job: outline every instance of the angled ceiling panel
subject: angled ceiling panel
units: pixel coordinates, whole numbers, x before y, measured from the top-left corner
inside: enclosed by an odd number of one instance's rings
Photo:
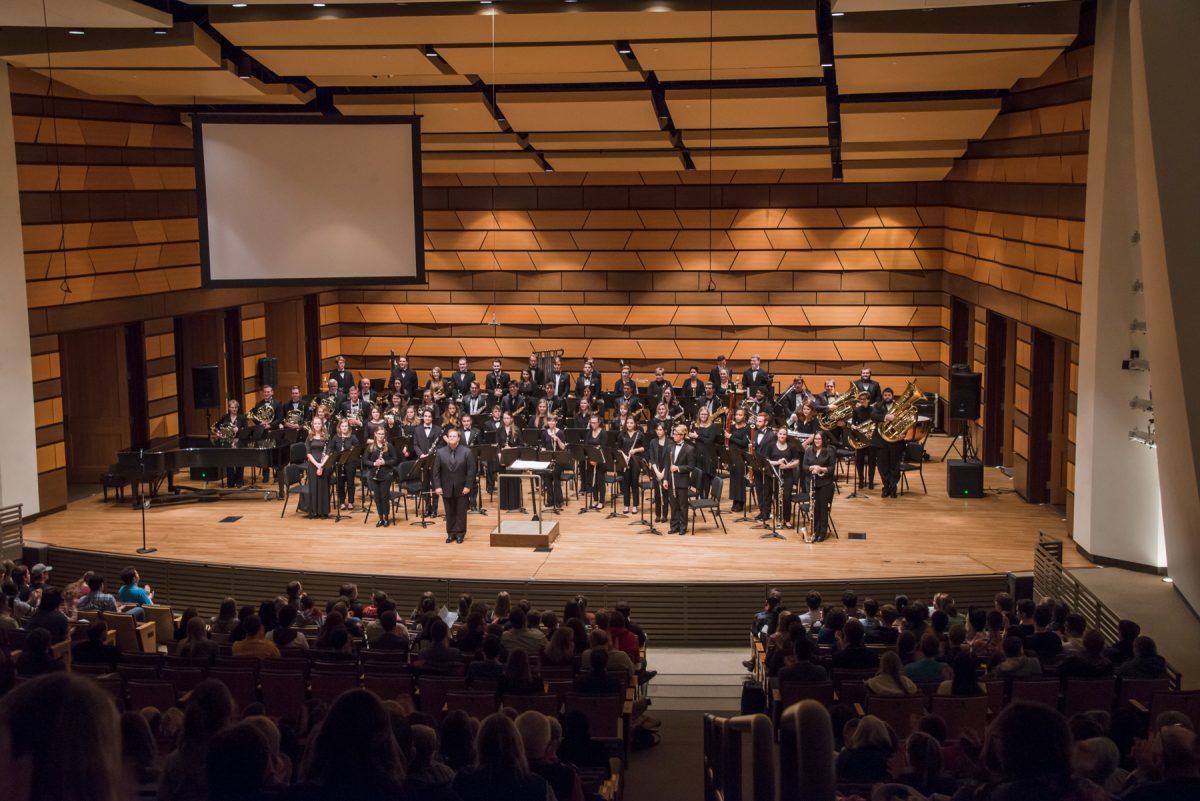
[[[829,150],[825,148],[803,149],[737,150],[691,150],[693,162],[698,170],[717,169],[808,169],[829,168],[831,163]]]
[[[642,68],[658,71],[669,70],[691,70],[706,71],[710,66],[714,71],[759,68],[807,68],[807,74],[820,74],[820,59],[816,37],[805,37],[706,41],[658,41],[638,42],[632,47]]]
[[[471,81],[465,76],[456,75],[428,74],[416,75],[395,73],[393,74],[363,75],[307,75],[308,79],[315,85],[323,87],[405,87],[428,86],[450,86],[467,85]]]
[[[974,89],[1007,89],[1020,79],[1041,75],[1060,53],[1061,47],[1043,49],[925,54],[839,57],[837,61],[838,89],[844,94],[969,90]]]
[[[844,142],[842,148],[842,156],[844,160],[880,160],[914,158],[958,158],[966,151],[967,140],[943,140],[945,141],[883,142]]]
[[[147,69],[84,69],[52,70],[54,79],[79,90],[95,95],[131,95],[144,98],[188,98],[189,102],[254,103],[258,102],[303,103],[311,99],[311,93],[299,93],[288,84],[265,84],[253,78],[241,80],[230,67],[200,70],[190,69],[163,70]],[[49,70],[36,70],[46,75]]]
[[[521,132],[548,131],[659,131],[660,125],[648,91],[593,91],[550,93],[500,92],[495,100],[513,128]]]
[[[423,132],[436,133],[500,132],[500,127],[479,94],[426,94],[414,95],[392,94],[372,94],[340,96],[335,99],[335,105],[340,112],[347,115],[396,115],[417,114],[422,116],[421,127]]]
[[[672,171],[684,169],[684,165],[678,150],[654,151],[611,152],[601,151],[569,151],[545,153],[546,160],[559,172],[627,171],[631,172]]]
[[[560,82],[554,76],[568,65],[573,72],[609,72],[624,73],[627,79],[640,79],[638,75],[630,71],[612,43],[594,44],[517,46],[512,45],[495,47],[488,45],[464,47],[439,47],[437,52],[459,74],[478,74],[490,83],[503,83],[505,75],[526,73],[545,74],[548,81]]]
[[[696,89],[670,90],[665,93],[675,126],[682,128],[808,127],[823,125],[826,119],[825,91],[823,87],[786,87],[780,88],[723,89],[719,90]]]
[[[877,182],[938,181],[944,179],[954,164],[954,159],[904,159],[869,161],[848,161],[843,164],[844,182]]]
[[[429,133],[422,132],[422,152],[439,151],[472,151],[517,150],[522,149],[523,145],[514,133],[469,133],[463,134]]]
[[[181,24],[161,34],[142,29],[102,29],[85,31],[84,35],[69,35],[65,29],[0,29],[0,57],[14,66],[31,68],[78,69],[107,68],[121,69],[178,68],[219,68],[221,64],[220,44],[194,24]],[[48,59],[47,44],[51,52]]]
[[[689,147],[707,148],[797,147],[820,146],[828,145],[827,129],[822,126],[802,128],[718,129],[690,129],[681,131],[684,144]]]
[[[543,168],[534,155],[524,150],[510,153],[450,152],[422,152],[422,171],[432,173],[516,173],[541,172]]]
[[[40,27],[47,25],[52,28],[154,28],[169,27],[173,24],[171,14],[153,8],[136,0],[3,0],[0,4],[0,27]]]
[[[532,133],[528,136],[530,144],[536,148],[546,150],[618,150],[663,148],[670,147],[670,134],[664,131],[650,131],[578,132],[564,132]]]
[[[393,48],[317,48],[247,49],[247,53],[278,75],[290,76],[325,75],[379,75],[395,74],[436,76],[443,74],[419,49],[412,47]]]
[[[841,116],[844,142],[892,142],[937,141],[949,139],[974,139],[982,136],[1000,109],[1000,99],[980,99],[976,100],[952,100],[864,103],[842,103]]]

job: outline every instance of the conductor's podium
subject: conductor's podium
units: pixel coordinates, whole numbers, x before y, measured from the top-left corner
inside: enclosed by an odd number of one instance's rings
[[[558,521],[545,520],[545,511],[540,505],[543,475],[548,465],[544,463],[524,462],[517,461],[498,477],[501,483],[507,481],[528,482],[533,515],[531,520],[505,518],[502,510],[497,510],[497,524],[490,534],[490,547],[550,548],[560,531]]]

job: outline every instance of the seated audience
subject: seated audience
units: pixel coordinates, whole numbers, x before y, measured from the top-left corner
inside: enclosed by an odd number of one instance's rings
[[[558,746],[557,755],[560,761],[571,764],[579,768],[604,769],[607,773],[611,773],[611,764],[608,750],[603,744],[590,737],[590,724],[586,714],[574,709],[563,716],[562,742]]]
[[[496,713],[489,716],[482,723],[476,740],[477,760],[475,765],[459,772],[454,780],[453,789],[463,801],[494,801],[499,798],[508,801],[546,801],[550,796],[549,786],[543,777],[531,771],[521,738],[513,721],[503,714]]]
[[[883,696],[905,696],[917,694],[918,689],[911,679],[904,675],[899,656],[893,651],[886,651],[880,660],[879,673],[865,682],[868,691],[873,694]]]
[[[120,574],[122,585],[118,591],[117,598],[121,603],[140,607],[153,605],[153,591],[149,585],[139,586],[140,576],[135,567],[126,567]]]
[[[411,726],[411,741],[412,745],[404,780],[402,798],[424,800],[443,799],[451,801],[456,798],[451,787],[455,777],[455,770],[445,763],[438,752],[439,735],[432,727],[422,724]],[[449,713],[443,723],[441,731],[445,732],[447,722],[454,713]]]
[[[463,669],[462,653],[457,649],[449,645],[449,628],[444,621],[437,619],[432,622],[429,627],[431,643],[420,651],[417,662],[419,667],[425,672],[439,674],[448,674],[457,673]]]
[[[28,678],[54,672],[65,670],[65,665],[52,653],[51,633],[42,627],[29,632],[21,649],[20,655],[15,660],[15,670],[17,676]]]
[[[1040,661],[1044,663],[1053,663],[1063,651],[1063,642],[1059,635],[1049,629],[1053,615],[1053,608],[1045,603],[1035,609],[1032,617],[1034,628],[1034,632],[1024,638],[1025,649],[1037,655]]]
[[[1118,795],[1129,775],[1128,771],[1119,767],[1120,759],[1119,749],[1112,740],[1104,736],[1097,736],[1088,739],[1076,740],[1072,751],[1071,766],[1076,777],[1090,781],[1111,795]]]
[[[89,591],[79,597],[77,603],[77,609],[82,611],[115,612],[120,611],[116,598],[112,595],[104,591],[105,579],[100,575],[92,572],[85,581]]]
[[[469,689],[477,681],[481,680],[495,682],[498,687],[502,678],[505,674],[505,665],[500,661],[501,645],[501,638],[493,635],[487,635],[483,641],[481,651],[482,659],[476,659],[467,666],[466,677],[466,684]]]
[[[942,746],[940,742],[928,734],[916,730],[906,740],[904,750],[906,762],[905,772],[895,777],[895,782],[908,786],[927,797],[935,793],[951,796],[957,791],[958,787],[954,777],[943,769]]]
[[[1083,654],[1073,655],[1062,662],[1058,669],[1058,676],[1065,678],[1077,677],[1088,678],[1097,678],[1113,675],[1113,665],[1104,655],[1104,642],[1103,637],[1098,631],[1091,629],[1086,632],[1083,639],[1084,649]]]
[[[267,738],[254,724],[242,722],[225,728],[210,739],[205,762],[206,784],[209,801],[262,801],[273,783],[270,748]]]
[[[206,765],[209,743],[218,732],[235,720],[236,711],[233,698],[225,685],[214,679],[208,679],[197,684],[190,693],[184,712],[182,736],[175,750],[168,755],[164,763],[158,790],[158,801],[203,801],[207,795],[207,782]]]
[[[597,646],[588,651],[585,661],[586,670],[577,675],[573,684],[575,692],[592,695],[619,694],[624,690],[620,681],[608,671],[611,653],[604,647]]]
[[[631,677],[634,672],[634,666],[624,652],[612,648],[607,633],[599,628],[594,628],[588,636],[589,649],[583,652],[580,659],[583,665],[589,664],[589,654],[594,650],[599,649],[608,652],[608,667],[613,670],[626,670]]]
[[[1039,677],[1043,675],[1041,663],[1035,656],[1025,655],[1023,640],[1015,636],[1005,638],[1002,648],[1003,658],[988,674],[988,678],[999,679],[1010,679]]]
[[[514,722],[522,741],[531,772],[541,776],[551,788],[555,801],[583,801],[582,785],[578,772],[573,766],[560,762],[556,753],[557,743],[553,743],[552,720],[539,712],[527,711],[518,716]]]
[[[1197,737],[1195,733],[1180,726],[1170,726],[1159,730],[1149,743],[1150,758],[1158,778],[1133,787],[1121,796],[1121,801],[1194,801],[1200,797],[1200,757],[1197,753]]]
[[[888,725],[874,715],[866,715],[857,723],[844,749],[838,755],[836,761],[836,773],[838,781],[853,783],[870,783],[888,780],[890,775],[888,764],[897,746],[896,737]]]
[[[12,606],[8,595],[4,593],[0,593],[0,630],[12,630],[20,627],[19,623],[12,613]]]
[[[239,623],[237,603],[235,599],[227,597],[221,603],[217,614],[210,619],[211,631],[215,634],[229,635]]]
[[[232,647],[233,656],[265,658],[277,658],[281,655],[279,649],[274,642],[267,639],[261,621],[257,615],[249,615],[241,622],[246,635],[245,639],[235,642]]]
[[[573,666],[575,657],[574,646],[574,632],[569,626],[562,626],[557,628],[549,640],[541,655],[542,664],[556,666]]]
[[[627,627],[625,617],[621,612],[614,610],[609,613],[607,632],[611,644],[613,648],[622,652],[628,657],[632,665],[636,667],[641,665],[640,645],[636,635]]]
[[[476,760],[475,740],[480,722],[472,718],[464,710],[451,710],[444,717],[438,733],[439,744],[437,758],[456,773],[472,766]]]
[[[937,690],[937,695],[962,696],[973,696],[986,694],[986,688],[978,681],[977,674],[978,661],[968,653],[960,652],[951,665],[952,677],[941,682]]]
[[[108,632],[106,624],[102,621],[96,620],[88,626],[86,640],[73,644],[71,654],[72,662],[76,664],[96,664],[108,666],[111,671],[116,671],[121,652],[118,647],[107,643]]]
[[[1086,630],[1086,622],[1082,615],[1072,613],[1065,616],[1063,627],[1063,652],[1067,655],[1083,654],[1084,649],[1081,641]]]
[[[540,682],[536,682],[531,671],[529,657],[525,651],[517,650],[509,653],[508,657],[503,667],[503,671],[499,684],[502,694],[525,695],[542,692],[543,688]]]
[[[1107,797],[1100,788],[1072,776],[1070,762],[1072,741],[1066,720],[1058,711],[1042,705],[1015,700],[998,713],[987,732],[984,748],[989,763],[991,779],[973,796],[981,801],[1104,801]]]
[[[271,630],[270,639],[281,652],[285,650],[307,650],[309,646],[306,636],[295,628],[294,624],[299,613],[295,606],[285,605],[277,613],[276,626]]]
[[[468,613],[463,621],[465,626],[456,634],[453,645],[465,654],[476,654],[482,646],[483,640],[486,634],[484,614],[477,611]]]
[[[1134,643],[1141,632],[1140,625],[1132,620],[1123,619],[1118,622],[1118,639],[1111,647],[1107,649],[1104,655],[1113,665],[1120,665],[1132,659],[1134,655],[1133,647]]]
[[[816,650],[810,639],[805,636],[795,640],[793,647],[795,662],[781,669],[778,674],[778,683],[789,682],[824,682],[829,680],[829,674],[825,667],[815,662]]]
[[[1138,636],[1133,645],[1133,657],[1119,666],[1116,672],[1118,676],[1129,678],[1136,678],[1155,679],[1167,677],[1166,661],[1157,653],[1157,647],[1155,642],[1152,638],[1145,636]]]
[[[504,650],[510,654],[518,650],[522,651],[528,656],[539,656],[546,645],[547,641],[545,635],[538,629],[527,626],[527,616],[524,610],[519,606],[511,610],[509,617],[509,629],[503,633],[501,640]]]
[[[387,609],[379,615],[378,619],[367,626],[367,638],[369,647],[373,650],[388,650],[406,652],[410,646],[410,638],[407,628],[399,622],[397,612],[393,609]]]
[[[62,611],[63,599],[61,591],[53,587],[46,587],[42,591],[37,607],[37,611],[26,621],[25,627],[30,630],[43,629],[49,633],[52,643],[57,643],[68,639],[70,631],[70,621]]]
[[[177,653],[180,657],[193,660],[210,661],[220,655],[220,645],[209,638],[207,628],[202,618],[195,617],[189,621],[186,636],[178,648]]]
[[[123,788],[123,797],[127,799],[156,799],[159,778],[159,762],[158,747],[148,717],[137,711],[126,711],[120,715],[120,732]]]
[[[970,642],[970,649],[972,654],[982,661],[990,661],[1002,653],[1002,646],[1005,635],[1005,617],[998,609],[987,612],[985,629],[976,633]],[[1004,592],[1000,595],[1008,596]]]
[[[915,682],[923,682],[942,681],[945,677],[945,665],[938,658],[940,651],[940,641],[934,633],[926,633],[920,639],[920,658],[905,665],[903,674]]]
[[[864,643],[866,631],[863,622],[856,618],[847,620],[841,631],[836,634],[835,652],[832,657],[831,664],[834,669],[856,669],[863,670],[876,668],[879,663],[879,656],[877,652],[866,647]]]

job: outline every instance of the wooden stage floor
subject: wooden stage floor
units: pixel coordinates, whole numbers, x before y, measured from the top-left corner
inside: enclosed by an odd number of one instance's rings
[[[1039,530],[1060,539],[1066,536],[1065,522],[1051,509],[1025,504],[1011,489],[1011,481],[998,470],[985,469],[986,498],[973,500],[950,499],[945,492],[945,465],[935,461],[925,465],[928,496],[917,489],[897,499],[882,500],[877,488],[864,499],[846,499],[847,487],[834,500],[833,515],[842,539],[814,545],[804,544],[795,530],[781,531],[786,540],[768,540],[748,522],[734,523],[725,500],[727,536],[711,523],[699,523],[695,536],[651,535],[628,519],[605,519],[605,513],[576,514],[580,504],[573,502],[558,518],[561,533],[550,552],[488,546],[488,536],[495,524],[495,508],[485,516],[471,515],[466,542],[446,544],[442,519],[425,529],[402,521],[384,530],[357,513],[340,522],[309,520],[291,510],[281,519],[281,502],[244,499],[149,509],[146,515],[148,538],[161,559],[306,571],[338,571],[412,577],[574,581],[717,582],[861,579],[992,574],[1031,569]],[[140,515],[127,504],[104,503],[97,494],[26,526],[25,539],[73,549],[132,554],[140,544]],[[1088,565],[1070,545],[1063,551],[1068,567]],[[866,540],[848,540],[850,531],[866,532]],[[929,443],[934,454],[943,451],[936,438]],[[221,519],[237,515],[236,522],[222,523]]]

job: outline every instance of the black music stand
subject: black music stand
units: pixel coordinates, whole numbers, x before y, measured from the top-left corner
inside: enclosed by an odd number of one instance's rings
[[[523,444],[535,448],[539,447],[541,438],[541,433],[540,429],[529,428],[522,429],[520,433]]]
[[[749,464],[749,453],[738,448],[727,448],[726,452],[728,459],[728,468],[730,475],[730,484],[732,488],[732,477],[735,471],[741,471],[744,485],[745,477]],[[748,522],[752,520],[749,514],[750,508],[748,498],[744,494],[742,499],[743,507],[742,516],[734,520],[734,522]]]
[[[754,472],[756,488],[758,483],[758,476],[760,473],[769,478],[769,480],[773,480],[773,475],[771,467],[763,457],[756,453],[746,453],[744,457],[749,468]],[[752,528],[771,528],[770,522],[774,517],[772,508],[772,513],[767,521],[760,522],[753,525]],[[763,498],[757,498],[761,511]]]
[[[420,519],[410,524],[424,528],[434,524],[435,520],[428,520],[433,501],[433,494],[431,484],[431,473],[433,461],[436,457],[436,450],[431,450],[430,452],[416,459],[411,470],[420,471],[420,488],[418,492],[417,502],[421,512]]]
[[[345,475],[346,470],[356,471],[361,459],[365,446],[360,444],[338,452],[332,457],[334,471],[332,475],[335,477],[331,483],[331,491],[336,499],[337,486]],[[333,522],[340,522],[341,516],[341,504],[339,501]]]
[[[580,461],[585,467],[591,467],[591,462],[595,460],[596,464],[592,471],[592,486],[595,482],[595,474],[602,465],[608,464],[603,448],[584,444],[579,446],[580,450]],[[585,496],[589,502],[585,506],[578,510],[578,514],[583,514],[592,511],[597,511],[590,508],[594,500],[594,494],[591,484],[585,490]],[[585,469],[585,473],[590,472]]]
[[[555,465],[554,473],[552,475],[552,480],[561,484],[562,480],[562,474],[566,469],[574,467],[575,461],[572,453],[568,450],[557,450],[552,452]],[[565,507],[567,499],[566,493],[563,493],[563,507]],[[561,507],[554,510],[556,514],[561,512]]]
[[[630,525],[640,524],[647,527],[646,533],[661,535],[660,531],[653,525],[654,521],[646,518],[645,490],[642,486],[643,481],[639,480],[639,496],[640,520],[631,522]],[[653,487],[662,492],[659,480],[656,475],[649,459],[643,458],[640,462],[641,470]],[[651,502],[653,504],[653,493],[656,489],[652,489]]]
[[[473,508],[469,508],[468,512],[483,515],[488,513],[482,502],[483,492],[481,482],[485,466],[497,458],[497,446],[492,444],[479,443],[469,448],[476,458],[476,482],[471,498]]]
[[[609,446],[605,449],[608,453],[609,462],[613,467],[614,476],[618,477],[618,481],[613,483],[613,490],[611,494],[611,511],[605,519],[627,518],[629,514],[617,512],[616,501],[619,485],[619,478],[628,469],[628,461],[625,452],[614,446]]]
[[[753,453],[750,459],[756,459],[761,462],[768,477],[768,481],[774,481],[773,501],[771,505],[770,515],[767,521],[759,526],[754,526],[768,529],[760,538],[786,539],[783,535],[779,533],[777,526],[782,515],[783,493],[783,482],[781,470],[772,465],[763,457]],[[776,514],[776,508],[780,509],[780,514]]]

